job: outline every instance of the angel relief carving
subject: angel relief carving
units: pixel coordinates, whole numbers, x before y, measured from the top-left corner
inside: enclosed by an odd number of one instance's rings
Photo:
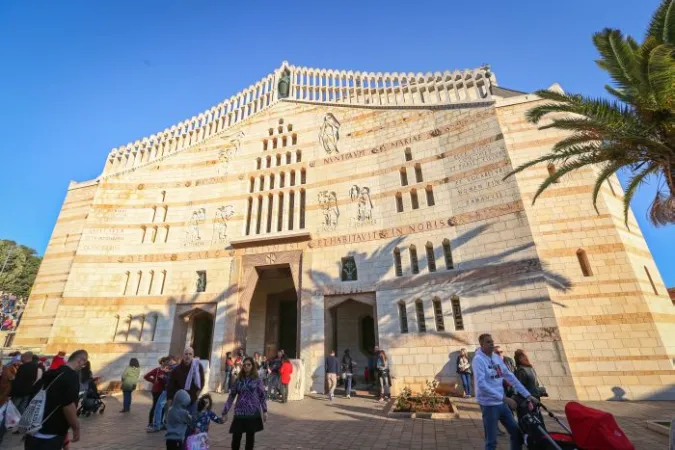
[[[318,195],[318,201],[323,215],[323,219],[321,223],[321,230],[326,231],[334,231],[337,226],[340,213],[338,206],[336,193],[333,191],[321,191]]]
[[[332,113],[328,113],[324,116],[324,120],[319,133],[319,140],[327,154],[339,153],[338,147],[340,123]]]
[[[357,213],[356,218],[352,220],[352,225],[356,226],[363,225],[370,225],[375,223],[373,216],[373,205],[370,194],[370,188],[366,186],[359,187],[358,185],[353,185],[349,191],[349,195],[352,202],[357,202]]]
[[[234,215],[234,206],[232,205],[220,206],[216,211],[214,219],[214,224],[212,241],[217,242],[224,242],[227,238],[227,232],[228,222],[230,218]]]
[[[199,226],[203,222],[205,218],[206,212],[205,208],[199,208],[201,209],[194,210],[189,218],[186,223],[186,231],[185,244],[188,245],[195,244],[201,241],[200,230]]]
[[[230,163],[234,158],[241,147],[241,142],[245,134],[241,131],[232,136],[232,137],[227,145],[224,149],[219,150],[218,155],[218,175],[221,176],[227,175],[229,168]]]

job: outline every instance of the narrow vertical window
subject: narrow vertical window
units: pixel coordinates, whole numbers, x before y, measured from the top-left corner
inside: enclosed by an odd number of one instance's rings
[[[276,175],[272,174],[270,176],[270,182],[269,189],[274,189],[275,185],[275,176]]]
[[[288,226],[288,230],[292,232],[294,225],[294,220],[293,222],[294,216],[295,198],[295,194],[292,190],[289,194],[289,209]]]
[[[249,197],[248,202],[247,208],[246,225],[246,235],[250,235],[251,219],[252,213],[253,201],[251,197]]]
[[[252,193],[254,192],[255,180],[252,176],[250,179],[250,181],[249,192]]]
[[[398,213],[403,212],[403,202],[401,193],[397,193],[395,197],[396,201],[396,209]]]
[[[403,333],[408,333],[408,325],[407,312],[405,303],[401,301],[401,302],[398,303],[398,307],[400,324],[400,332]]]
[[[163,295],[164,293],[165,285],[167,276],[167,272],[168,271],[164,270],[162,272],[162,278],[160,288],[160,295]]]
[[[278,140],[275,136],[272,141],[272,148],[275,149],[277,148],[278,144]]]
[[[263,191],[264,189],[264,175],[260,175],[259,180],[259,191]]]
[[[409,247],[410,257],[411,270],[413,274],[418,274],[419,272],[419,266],[417,253],[415,244]]]
[[[399,248],[395,248],[393,252],[394,262],[395,271],[395,275],[399,277],[403,275],[402,266],[401,256]]]
[[[263,141],[263,151],[266,151],[268,148],[268,141],[269,140],[265,139]]]
[[[281,165],[281,154],[277,154],[276,157],[276,165],[277,167]]]
[[[291,170],[290,175],[290,186],[295,186],[295,170]]]
[[[282,147],[286,147],[288,142],[287,138],[288,137],[284,136],[282,138]]]
[[[142,230],[141,237],[141,243],[145,243],[146,233],[147,235],[147,230],[146,226],[141,226],[141,232]]]
[[[284,195],[283,193],[279,193],[278,210],[277,231],[282,231],[283,227],[283,221],[284,199]]]
[[[158,322],[159,317],[158,314],[153,314],[153,319],[151,333],[151,341],[154,341],[156,333]]]
[[[155,274],[153,270],[152,269],[149,273],[150,278],[149,281],[148,286],[147,295],[151,295],[152,293],[153,284],[154,280],[154,276]]]
[[[299,150],[297,151],[296,152],[296,163],[300,163],[302,160],[302,154],[300,150]]]
[[[586,251],[580,248],[577,252],[577,256],[582,273],[584,277],[589,277],[593,275],[592,271]]]
[[[155,222],[157,212],[157,208],[156,206],[152,208],[152,217],[151,222]]]
[[[293,133],[295,134],[292,134],[292,145],[297,145],[297,134]]]
[[[139,343],[142,339],[143,331],[145,324],[146,317],[143,314],[139,316],[139,321],[140,325],[139,326],[138,339]]]
[[[156,226],[154,226],[152,230],[151,241],[151,243],[155,243],[158,232],[158,227]]]
[[[272,231],[273,215],[273,196],[269,194],[268,198],[267,217],[266,231],[269,233]]]
[[[161,191],[161,201],[163,204],[166,200],[166,191],[164,190],[165,191]]]
[[[166,222],[167,218],[168,210],[168,206],[164,206],[163,211],[163,215],[162,222]]]
[[[420,164],[416,164],[414,167],[415,177],[417,183],[419,183],[423,182],[423,179],[421,166]]]
[[[461,310],[460,299],[458,296],[452,296],[451,300],[455,330],[458,331],[464,330],[463,318]]]
[[[435,252],[434,251],[433,245],[431,242],[427,242],[425,246],[429,272],[435,272],[436,270]]]
[[[434,311],[434,315],[436,327],[436,331],[441,332],[445,331],[444,320],[441,301],[438,297],[435,297],[432,302]]]
[[[435,205],[435,201],[433,191],[433,189],[431,185],[430,185],[425,188],[427,206],[433,206]]]
[[[280,179],[279,186],[281,188],[285,187],[285,174],[283,171],[280,175]]]
[[[415,301],[415,306],[418,325],[418,331],[421,332],[426,332],[426,327],[423,303],[420,299],[419,299]]]
[[[129,314],[126,318],[126,327],[124,339],[125,342],[128,341],[129,336],[133,319],[134,318],[130,315]]]
[[[125,274],[123,290],[123,295],[127,295],[130,281],[130,272],[126,270]]]
[[[402,186],[406,186],[408,185],[407,172],[405,167],[402,167],[399,172],[400,174],[400,182]]]
[[[652,288],[655,295],[659,295],[658,291],[654,282],[647,267],[645,266],[644,265],[644,269]]]
[[[291,164],[291,152],[287,152],[286,155],[286,164]]]
[[[168,226],[163,227],[165,228],[164,243],[166,243],[168,241],[170,226],[166,225]]]
[[[302,185],[306,184],[306,170],[303,168],[300,173],[301,173],[301,175],[300,184]]]
[[[410,193],[411,199],[412,209],[414,210],[419,209],[419,202],[417,192],[414,188]]]
[[[448,239],[444,239],[442,244],[446,269],[446,270],[450,270],[454,268],[454,266],[451,247],[450,240]]]
[[[262,219],[263,201],[263,197],[261,196],[259,197],[258,198],[256,228],[256,234],[260,234],[261,232]]]
[[[262,160],[259,156],[256,160],[256,170],[260,170],[262,167]]]
[[[135,291],[135,295],[139,295],[142,279],[142,271],[138,271],[137,274],[137,286]]]
[[[270,168],[271,166],[271,157],[269,154],[266,158],[266,168]]]
[[[412,153],[410,148],[406,148],[404,153],[405,157],[405,161],[411,161],[412,159]]]
[[[304,230],[305,226],[305,210],[306,194],[304,189],[300,191],[300,195],[299,228]]]

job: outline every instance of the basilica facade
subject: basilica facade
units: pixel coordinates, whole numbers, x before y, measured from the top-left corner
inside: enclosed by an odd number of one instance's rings
[[[201,114],[145,138],[111,150],[97,179],[70,184],[14,343],[49,353],[87,348],[96,374],[116,380],[131,357],[137,357],[144,368],[153,367],[160,356],[179,353],[189,344],[208,368],[209,389],[221,389],[225,353],[238,349],[270,355],[283,348],[303,370],[296,383],[303,392],[324,391],[324,356],[349,349],[362,371],[375,345],[388,352],[395,393],[406,385],[417,391],[434,378],[450,388],[456,381],[455,358],[462,347],[474,352],[480,334],[489,332],[508,354],[524,348],[551,396],[564,399],[675,398],[675,310],[634,216],[623,222],[621,184],[613,177],[600,192],[597,212],[590,201],[595,172],[587,168],[564,177],[532,204],[533,193],[555,166],[537,165],[505,180],[511,169],[548,151],[564,134],[528,123],[525,112],[542,101],[534,95],[500,87],[489,69],[420,74],[359,72],[298,67],[285,62],[265,78]]]

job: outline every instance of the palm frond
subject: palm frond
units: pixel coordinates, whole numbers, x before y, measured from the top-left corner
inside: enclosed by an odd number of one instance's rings
[[[627,41],[620,30],[606,28],[601,31],[593,35],[593,42],[602,58],[596,61],[597,65],[607,71],[616,84],[625,89],[631,89],[638,83],[641,77],[635,54],[632,47]]]
[[[604,160],[594,157],[581,157],[581,158],[565,164],[559,168],[552,174],[547,177],[539,186],[533,198],[532,203],[534,205],[538,197],[552,184],[559,180],[563,176],[568,173],[583,167],[604,162]]]
[[[663,44],[653,49],[649,57],[648,70],[648,79],[655,99],[661,108],[668,110],[672,110],[675,91],[675,60],[673,56],[675,53],[675,45]]]
[[[622,163],[614,162],[605,166],[597,176],[592,194],[593,207],[599,215],[599,211],[597,207],[597,199],[604,182],[611,176],[619,170],[623,165]]]
[[[664,195],[661,191],[657,191],[654,199],[648,210],[648,216],[651,222],[658,226],[666,225],[675,222],[675,196],[671,195]]]
[[[503,177],[503,181],[507,179],[515,174],[535,165],[545,162],[549,162],[566,161],[576,156],[585,155],[589,154],[593,155],[597,147],[592,145],[582,146],[571,147],[565,150],[559,152],[546,154],[536,159],[523,164],[514,169]]]
[[[632,177],[629,182],[624,193],[623,206],[624,222],[627,226],[628,218],[628,213],[632,199],[637,189],[645,180],[649,175],[655,174],[658,170],[658,165],[654,164],[650,164],[648,167],[643,170]]]
[[[656,38],[661,42],[669,44],[675,44],[675,8],[673,0],[663,0],[653,15],[648,28],[645,38],[652,37]]]

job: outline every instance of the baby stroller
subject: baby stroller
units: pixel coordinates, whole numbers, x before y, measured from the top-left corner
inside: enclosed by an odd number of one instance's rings
[[[518,402],[518,424],[524,436],[526,445],[528,450],[634,450],[634,446],[619,427],[611,414],[584,406],[576,402],[568,402],[565,408],[565,413],[569,426],[565,424],[542,404],[534,406],[526,401]],[[549,432],[543,422],[542,409],[547,412],[548,416],[558,423],[565,433]]]
[[[86,417],[96,413],[103,414],[105,410],[106,406],[103,400],[106,396],[105,394],[101,394],[99,393],[95,383],[91,380],[88,385],[87,389],[80,392],[79,397],[77,413],[78,416],[84,415]]]

